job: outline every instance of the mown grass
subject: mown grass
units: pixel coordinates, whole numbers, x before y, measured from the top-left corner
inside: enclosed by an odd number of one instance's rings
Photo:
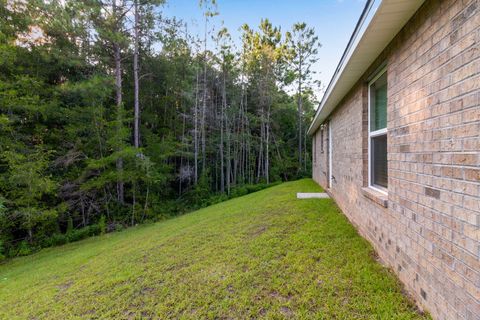
[[[203,209],[177,218],[46,250],[31,256],[15,259],[0,266],[0,319],[162,319],[236,318],[395,319],[418,319],[427,317],[416,312],[415,308],[402,293],[399,283],[391,273],[374,260],[372,248],[356,232],[332,201],[328,199],[296,200],[296,192],[317,192],[321,189],[309,179],[280,185]]]

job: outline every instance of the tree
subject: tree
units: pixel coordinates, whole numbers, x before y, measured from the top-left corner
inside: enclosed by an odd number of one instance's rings
[[[140,144],[140,110],[139,93],[140,89],[139,78],[139,53],[140,31],[140,25],[139,0],[134,0],[134,55],[133,62],[134,84],[134,139],[134,147],[139,148]]]
[[[134,97],[134,123],[133,144],[136,148],[140,148],[140,122],[141,118],[140,97],[140,68],[139,64],[140,48],[144,44],[146,52],[150,49],[148,47],[152,42],[152,32],[154,28],[154,23],[153,10],[164,3],[164,0],[133,0],[134,15],[133,30],[133,63]]]
[[[298,170],[306,170],[306,162],[303,160],[304,156],[303,151],[307,152],[304,146],[304,138],[306,134],[306,129],[303,125],[304,119],[303,98],[305,87],[309,87],[312,83],[312,76],[316,73],[312,70],[312,66],[318,61],[318,50],[321,46],[313,28],[307,27],[306,23],[296,23],[293,27],[292,31],[287,33],[290,55],[289,59],[291,70],[291,77],[296,83],[296,91],[298,114]]]
[[[186,23],[173,17],[159,17],[162,2],[157,0],[56,1],[41,2],[29,0],[13,2],[0,7],[0,54],[0,256],[25,254],[36,248],[68,242],[72,234],[85,236],[113,230],[145,221],[163,219],[250,190],[249,184],[293,179],[297,177],[298,95],[289,95],[285,89],[285,77],[295,79],[285,33],[264,19],[257,28],[244,27],[239,51],[225,27],[215,31],[215,2],[201,2],[205,15],[205,31],[200,36],[191,33]],[[303,75],[301,89],[302,127],[313,113],[313,95]]]
[[[246,42],[246,58],[249,71],[257,96],[256,102],[259,108],[258,112],[260,124],[260,137],[257,164],[257,176],[256,181],[259,182],[262,175],[268,184],[270,180],[270,120],[271,110],[277,89],[277,81],[279,81],[284,65],[286,50],[285,44],[282,40],[282,34],[280,28],[274,26],[267,20],[262,20],[258,32],[255,32],[246,25],[243,26],[244,34],[244,39]]]

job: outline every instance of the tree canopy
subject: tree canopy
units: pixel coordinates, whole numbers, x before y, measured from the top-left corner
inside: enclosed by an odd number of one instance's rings
[[[32,0],[18,1],[0,0],[0,174],[0,258],[27,254],[36,249],[175,215],[255,189],[250,186],[300,178],[310,171],[310,147],[304,133],[313,114],[316,85],[311,79],[311,65],[315,62],[319,44],[313,30],[302,23],[296,24],[291,31],[284,32],[267,19],[262,20],[257,28],[242,26],[241,48],[236,48],[229,32],[225,27],[213,28],[217,11],[215,2],[200,1],[199,10],[204,10],[205,34],[190,34],[187,24],[175,17],[161,15],[163,0],[51,1]],[[288,89],[295,82],[297,88],[292,95]]]

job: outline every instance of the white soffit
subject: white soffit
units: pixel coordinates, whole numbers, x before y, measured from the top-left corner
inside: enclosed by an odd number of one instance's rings
[[[372,0],[367,2],[364,11],[330,82],[315,115],[314,119],[309,127],[308,134],[312,135],[325,120],[380,54],[418,9],[423,4],[424,0]]]

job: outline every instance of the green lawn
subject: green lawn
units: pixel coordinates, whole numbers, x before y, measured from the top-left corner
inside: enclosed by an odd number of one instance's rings
[[[394,319],[410,319],[427,318],[416,313],[414,306],[401,293],[402,289],[395,277],[386,269],[376,262],[371,246],[360,237],[332,201],[328,199],[296,200],[296,192],[317,192],[321,189],[309,179],[279,185],[163,222],[139,227],[43,251],[31,256],[12,260],[0,266],[0,319],[162,319],[237,318]]]

